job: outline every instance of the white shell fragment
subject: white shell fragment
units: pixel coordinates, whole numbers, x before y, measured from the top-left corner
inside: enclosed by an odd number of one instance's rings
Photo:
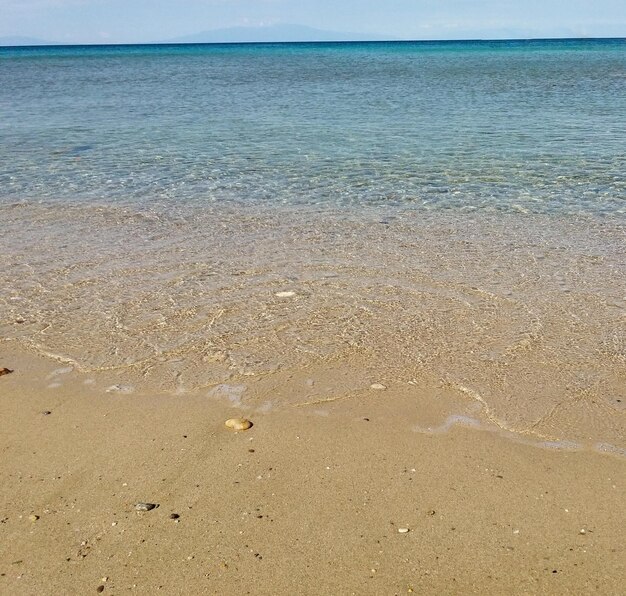
[[[388,388],[384,385],[380,383],[375,383],[371,385],[370,384],[370,388],[376,390],[384,390]]]
[[[400,528],[399,527],[398,532],[404,534],[409,532],[409,528]]]
[[[278,292],[274,295],[280,298],[294,297],[297,294],[293,291],[280,291],[282,292]]]
[[[106,390],[105,389],[106,393],[117,393],[124,394],[129,395],[127,394],[132,394],[134,390],[132,386],[119,384],[109,386]]]

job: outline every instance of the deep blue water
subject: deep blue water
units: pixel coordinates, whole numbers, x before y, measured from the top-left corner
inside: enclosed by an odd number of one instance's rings
[[[416,208],[567,213],[624,214],[626,206],[626,39],[487,42],[423,42],[42,47],[0,48],[0,200],[4,202],[43,200],[177,206],[219,201],[360,206],[365,204],[410,205]]]

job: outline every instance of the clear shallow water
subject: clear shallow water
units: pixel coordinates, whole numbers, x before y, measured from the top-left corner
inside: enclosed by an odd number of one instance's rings
[[[626,195],[626,40],[539,42],[300,44],[32,48],[0,50],[0,198],[22,200],[90,200],[177,205],[182,203],[226,200],[284,203],[413,205],[417,208],[623,214]]]
[[[328,384],[328,393],[357,394],[378,381],[400,392],[415,387],[456,395],[451,421],[466,415],[530,440],[592,446],[620,454],[626,446],[626,131],[626,42],[606,41],[479,43],[308,44],[0,49],[0,253],[0,347],[27,349],[108,379],[108,385],[178,394],[206,391],[223,383],[248,387],[244,395],[254,395],[254,383],[282,396],[271,407],[288,407],[307,402],[307,386],[283,390],[291,370],[342,381]]]

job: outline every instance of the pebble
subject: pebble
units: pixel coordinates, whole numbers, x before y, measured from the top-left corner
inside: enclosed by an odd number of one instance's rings
[[[104,591],[105,587],[104,585],[99,585],[96,590],[98,593],[102,593]]]
[[[407,533],[409,532],[409,528],[399,528],[398,531],[400,533]]]
[[[579,534],[583,535],[586,534],[586,530],[584,528],[580,530],[579,533]]]
[[[176,513],[172,513],[169,515],[169,519],[176,520],[178,520],[180,517],[180,515]]]
[[[375,383],[371,385],[370,384],[370,388],[376,390],[384,390],[388,388],[384,385],[380,383]]]
[[[251,421],[247,419],[241,418],[232,418],[225,421],[225,426],[234,430],[246,430],[252,427],[253,425]]]
[[[149,511],[158,507],[158,504],[152,503],[142,502],[140,502],[135,505],[135,510],[140,511]]]
[[[0,368],[0,376],[1,376],[9,374],[13,372],[13,370],[6,368]]]
[[[40,518],[38,515],[32,514],[27,518],[33,523],[40,519]]]
[[[275,295],[280,298],[294,297],[297,294],[293,291],[280,291],[282,292],[277,292]]]
[[[46,410],[42,412],[42,415],[47,416],[51,414],[52,412],[48,410]]]

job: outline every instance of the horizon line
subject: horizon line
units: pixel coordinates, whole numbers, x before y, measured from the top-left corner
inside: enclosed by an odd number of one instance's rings
[[[574,37],[526,37],[496,38],[420,39],[385,39],[319,40],[236,41],[178,42],[136,42],[114,43],[99,42],[71,43],[44,42],[36,44],[0,45],[0,48],[37,48],[92,47],[123,47],[146,46],[166,46],[237,45],[316,44],[340,44],[363,43],[379,44],[392,43],[443,43],[466,42],[483,42],[487,43],[502,42],[563,41],[626,40],[626,36],[596,36]]]

